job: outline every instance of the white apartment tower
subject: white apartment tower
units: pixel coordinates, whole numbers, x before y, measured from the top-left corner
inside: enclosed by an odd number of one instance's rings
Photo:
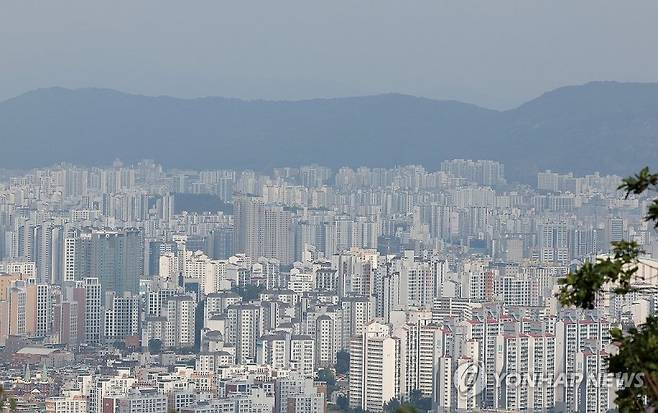
[[[609,331],[611,327],[610,322],[593,312],[589,312],[582,314],[565,314],[562,319],[557,322],[555,326],[556,354],[556,371],[572,377],[577,373],[581,373],[582,363],[579,367],[577,358],[579,353],[586,351],[593,353],[606,350],[611,341]],[[567,411],[578,410],[580,403],[580,395],[577,388],[562,381],[556,385],[556,403]]]
[[[290,360],[291,368],[299,372],[306,377],[313,377],[315,370],[315,361],[314,352],[315,348],[314,338],[308,335],[293,335],[290,340]]]
[[[420,390],[424,397],[433,397],[435,382],[439,360],[442,355],[442,336],[440,326],[428,323],[432,320],[419,320],[414,323],[407,323],[394,332],[394,336],[399,339],[400,387],[401,396],[408,396],[413,390]]]
[[[195,319],[196,301],[190,296],[184,295],[180,295],[169,298],[163,305],[162,314],[166,319],[165,329],[163,343],[165,347],[186,348],[195,346]]]
[[[101,284],[97,278],[86,278],[77,285],[84,290],[84,342],[90,345],[97,345],[102,344],[102,335],[103,331],[102,327],[103,319],[102,292]]]
[[[124,339],[131,336],[139,336],[140,299],[138,295],[133,295],[127,292],[122,296],[118,296],[114,295],[111,299],[105,301],[109,303],[109,307],[105,312],[105,322],[104,324],[105,338],[108,342],[111,342]]]
[[[499,398],[497,404],[499,408],[514,410],[531,411],[546,411],[552,409],[555,405],[554,379],[555,375],[555,340],[552,334],[499,334],[496,343],[496,370],[504,377],[515,378],[511,380],[501,380],[500,386],[498,390]]]
[[[256,361],[257,351],[256,345],[257,339],[261,336],[263,328],[262,312],[260,305],[239,303],[228,307],[226,311],[227,321],[227,333],[225,339],[228,344],[234,344],[236,347],[236,359],[238,363],[252,363]]]
[[[397,361],[398,357],[396,340],[391,337],[389,327],[376,321],[366,326],[362,334],[355,336],[350,342],[349,401],[349,407],[358,408],[372,412],[381,412],[385,403],[396,397],[396,382],[398,378],[397,371]]]

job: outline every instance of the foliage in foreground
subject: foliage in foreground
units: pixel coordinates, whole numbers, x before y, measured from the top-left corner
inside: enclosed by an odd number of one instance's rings
[[[629,382],[617,392],[616,404],[621,412],[641,412],[655,410],[658,406],[658,318],[650,316],[643,325],[624,331],[620,329],[611,329],[611,336],[619,351],[608,358],[608,372],[629,378]],[[560,280],[559,302],[563,305],[591,309],[595,307],[598,299],[608,295],[624,295],[632,292],[653,293],[658,291],[647,280],[643,280],[637,275],[639,258],[643,252],[635,241],[620,241],[613,244],[613,256],[586,263],[579,269]],[[652,174],[646,167],[634,176],[624,179],[619,189],[625,191],[627,199],[631,194],[639,195],[649,190],[658,191],[658,174]],[[645,220],[652,223],[654,228],[658,228],[658,199],[654,199],[649,205]],[[633,376],[641,380],[632,380]]]
[[[420,390],[416,389],[411,391],[407,400],[403,402],[398,399],[393,399],[384,405],[384,412],[389,413],[418,413],[431,411],[432,407],[432,401],[431,397],[424,397]]]

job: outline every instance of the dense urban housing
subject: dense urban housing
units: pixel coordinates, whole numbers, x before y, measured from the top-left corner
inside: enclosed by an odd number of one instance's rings
[[[611,344],[610,327],[640,324],[657,309],[655,296],[639,293],[607,299],[588,311],[559,306],[556,281],[571,270],[608,253],[612,241],[636,240],[645,252],[639,270],[648,282],[658,273],[658,237],[642,216],[647,199],[618,192],[620,177],[539,172],[535,186],[509,182],[499,161],[454,159],[437,163],[434,171],[412,164],[391,169],[360,167],[334,170],[318,165],[276,168],[267,173],[250,170],[167,170],[150,159],[126,166],[118,160],[110,167],[84,167],[66,164],[20,172],[3,171],[0,186],[0,337],[3,387],[20,405],[54,413],[165,412],[200,413],[323,413],[329,410],[382,412],[406,401],[425,411],[562,411],[601,412],[613,408],[617,383],[607,383],[606,356]],[[475,385],[463,387],[463,372],[475,373]]]

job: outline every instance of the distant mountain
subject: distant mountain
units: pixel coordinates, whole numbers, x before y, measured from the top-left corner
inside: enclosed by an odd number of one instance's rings
[[[0,103],[0,151],[3,168],[25,168],[69,161],[84,164],[108,164],[116,158],[129,162],[144,158],[155,159],[170,167],[217,168],[245,167],[262,170],[277,166],[305,164],[315,162],[333,167],[366,165],[391,167],[397,164],[420,163],[431,169],[437,169],[441,160],[455,158],[495,159],[504,162],[510,177],[531,182],[537,170],[548,168],[560,171],[573,171],[579,174],[593,172],[628,174],[645,165],[658,166],[658,84],[594,82],[553,90],[510,111],[496,111],[454,101],[441,101],[394,94],[361,97],[291,101],[250,101],[213,97],[193,99],[137,96],[104,89],[40,89]]]

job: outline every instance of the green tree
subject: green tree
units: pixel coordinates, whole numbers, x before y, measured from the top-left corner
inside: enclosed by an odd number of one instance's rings
[[[409,400],[411,404],[416,405],[423,397],[422,391],[418,389],[415,389],[410,392],[409,396]]]
[[[260,293],[264,291],[265,287],[262,285],[246,285],[242,287],[238,286],[232,287],[232,291],[237,293],[241,298],[245,302],[258,300],[260,297]]]
[[[391,411],[391,413],[418,413],[418,409],[413,405],[409,403],[404,403],[401,405],[396,409]]]
[[[162,348],[162,341],[159,339],[150,339],[148,342],[148,347],[149,353],[154,354],[158,354],[161,352]]]
[[[412,401],[410,396],[410,401],[402,403],[397,397],[392,399],[384,405],[384,412],[389,413],[416,413],[421,410],[417,404]],[[421,397],[417,398],[418,401],[425,400]],[[430,407],[427,411],[431,410],[431,398],[430,401]]]
[[[350,354],[346,351],[342,350],[337,353],[336,358],[336,364],[335,368],[337,374],[346,374],[349,372],[350,364]]]
[[[329,369],[320,369],[317,374],[317,380],[321,382],[325,382],[327,386],[327,392],[329,397],[337,388],[337,384],[334,372]]]
[[[347,397],[343,395],[341,395],[337,397],[336,401],[336,405],[340,410],[344,411],[348,411],[349,409],[349,401]]]
[[[0,387],[0,410],[4,410],[5,409],[6,401],[6,395],[4,389],[4,388],[1,384]]]
[[[413,404],[409,403],[401,403],[399,399],[392,399],[384,405],[384,411],[387,413],[418,413],[418,409]]]
[[[324,382],[329,386],[333,386],[337,383],[336,382],[335,376],[332,370],[328,369],[322,369],[318,371],[317,376],[317,380],[323,382]]]
[[[420,411],[427,412],[432,409],[432,398],[424,397],[422,391],[418,389],[415,389],[410,392],[409,397],[409,404],[416,408],[416,409]]]
[[[390,400],[384,405],[384,411],[387,413],[393,413],[397,411],[401,408],[402,404],[400,400],[398,398],[394,398]]]
[[[395,413],[424,412],[432,411],[432,398],[423,397],[422,390],[416,389],[409,393],[408,401],[404,402],[397,398],[392,399],[384,405],[384,411],[387,413]]]
[[[15,398],[11,398],[9,401],[11,411],[15,411],[17,408],[17,400]]]
[[[608,372],[630,378],[617,393],[616,404],[621,412],[637,412],[654,411],[658,406],[658,318],[650,315],[644,324],[631,328],[622,329],[616,328],[611,330],[611,336],[619,351],[608,358]],[[612,244],[613,250],[612,256],[583,264],[578,270],[571,272],[559,281],[560,287],[558,298],[562,305],[579,307],[585,309],[594,309],[597,299],[607,295],[623,295],[633,292],[656,294],[656,288],[640,281],[645,281],[637,274],[639,258],[643,252],[635,241],[620,241]],[[637,195],[658,190],[658,174],[652,174],[648,168],[643,168],[639,173],[623,180],[618,189],[625,191],[627,199],[631,194]],[[658,229],[658,199],[653,199],[650,203],[644,219]]]

